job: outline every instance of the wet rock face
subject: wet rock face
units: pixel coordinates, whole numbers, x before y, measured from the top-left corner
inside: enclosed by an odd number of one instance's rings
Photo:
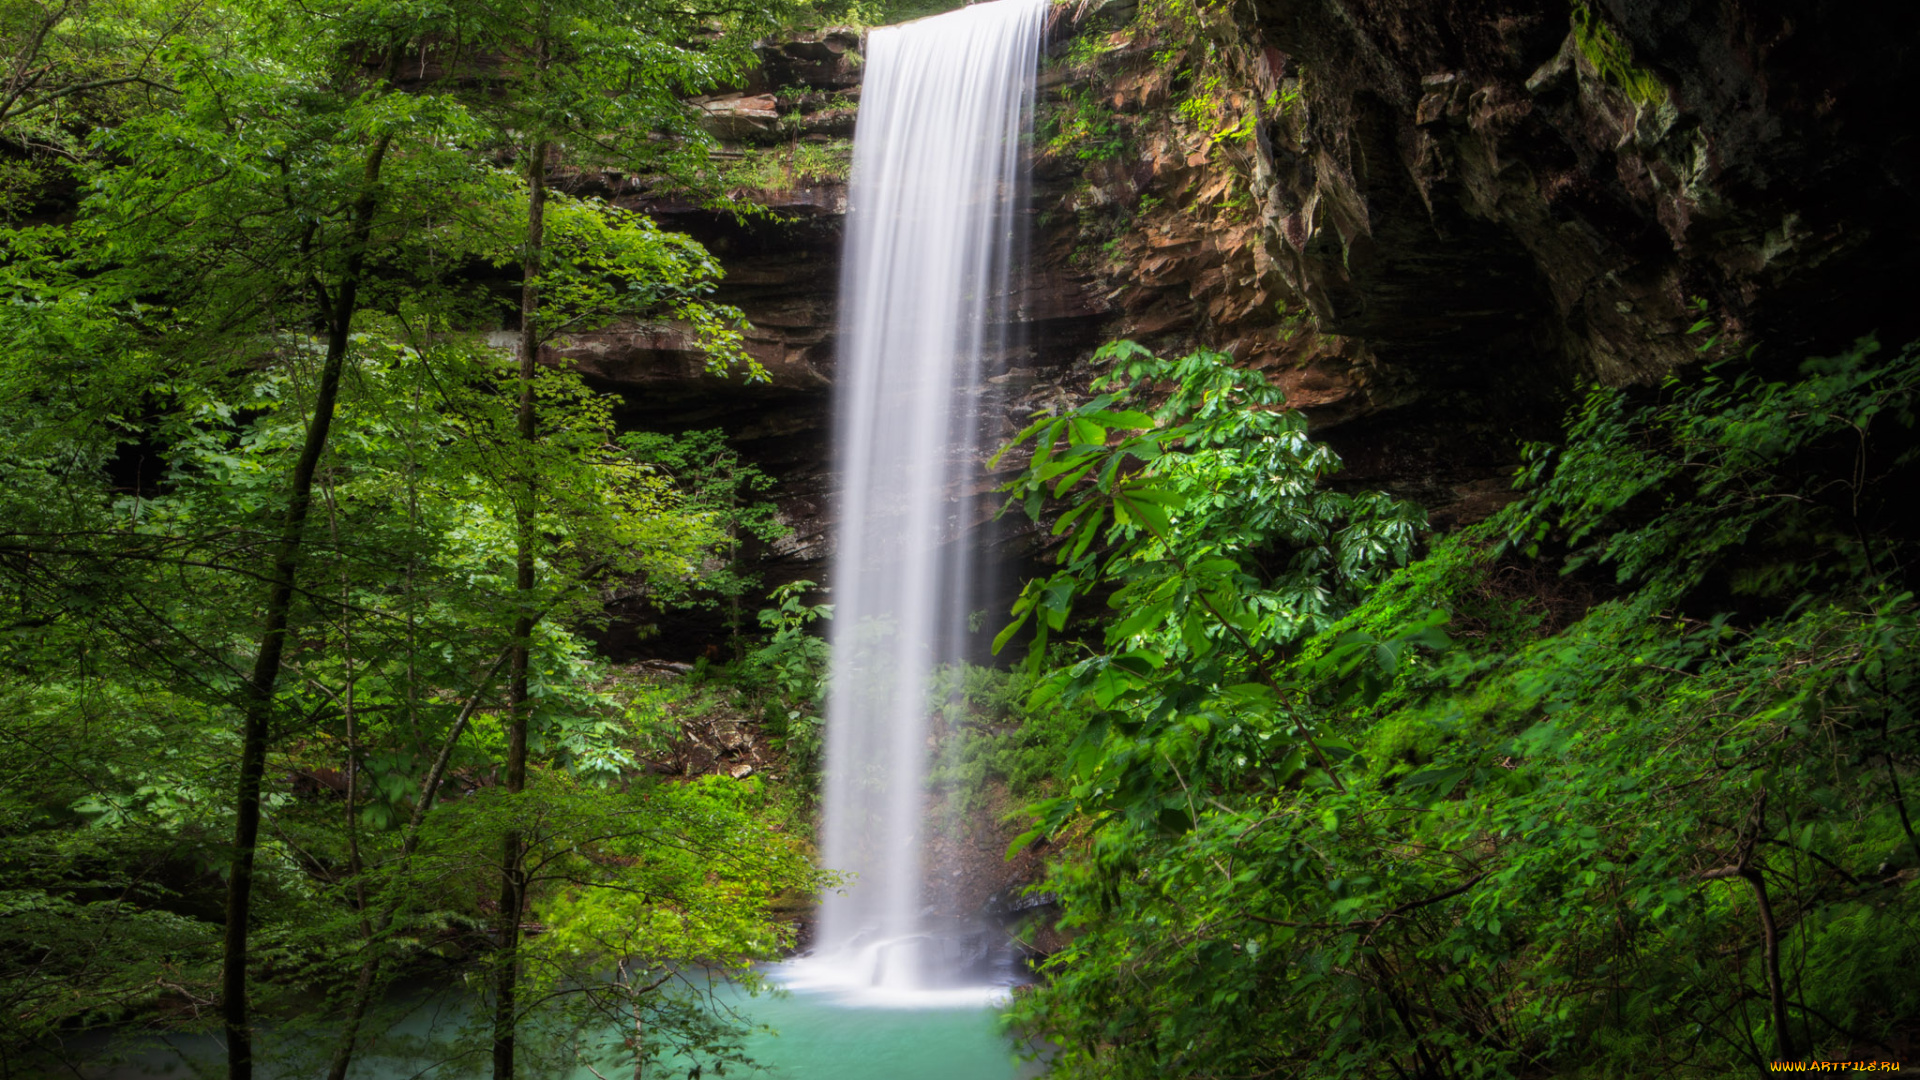
[[[843,91],[858,87],[862,76],[860,55],[862,36],[859,31],[845,27],[830,27],[795,34],[784,39],[766,42],[759,47],[760,66],[753,78],[753,86],[760,89],[803,88],[812,90]]]
[[[1458,360],[1493,341],[1495,351],[1541,352],[1570,370],[1613,382],[1643,381],[1698,358],[1694,297],[1735,342],[1760,342],[1789,352],[1830,347],[1887,320],[1915,256],[1914,143],[1898,105],[1914,90],[1917,15],[1910,7],[1883,18],[1810,1],[1594,0],[1592,7],[1511,3],[1461,5],[1443,0],[1256,0],[1252,8],[1256,41],[1279,76],[1300,72],[1298,102],[1265,120],[1276,182],[1266,208],[1284,245],[1283,271],[1327,331],[1364,337],[1386,360]]]
[[[576,177],[566,185],[576,193],[597,195],[697,239],[720,259],[726,274],[713,300],[740,308],[750,324],[745,347],[769,375],[765,384],[709,375],[689,333],[671,324],[623,327],[572,336],[550,355],[622,399],[621,423],[671,433],[720,426],[744,457],[776,479],[775,501],[792,537],[769,546],[750,546],[743,557],[768,585],[799,579],[824,580],[830,555],[832,389],[842,236],[847,202],[847,158],[859,94],[859,36],[849,30],[826,30],[764,46],[754,84],[735,92],[695,100],[708,131],[723,142],[718,156],[740,177],[739,190],[767,211],[744,219],[650,187],[645,178]],[[1013,274],[1018,290],[998,305],[1009,314],[1004,350],[989,358],[986,382],[961,402],[980,433],[979,455],[983,460],[1039,406],[1071,399],[1076,389],[1070,368],[1099,342],[1106,311],[1082,287],[1083,277],[1036,257]],[[624,627],[602,646],[617,654],[689,658],[725,633],[720,613],[660,612],[616,604],[616,617],[661,626],[663,634],[638,644]],[[956,523],[956,542],[993,548],[998,556],[1018,557],[1028,551],[1027,529],[992,524],[991,478],[952,495],[965,514]]]
[[[1063,63],[1044,104],[1035,169],[1043,258],[1105,310],[1101,338],[1131,337],[1166,355],[1210,347],[1266,374],[1348,462],[1345,485],[1385,488],[1429,507],[1442,525],[1477,520],[1505,499],[1516,435],[1542,437],[1558,415],[1563,373],[1540,346],[1543,300],[1520,256],[1494,245],[1469,243],[1459,230],[1440,244],[1407,180],[1398,194],[1422,212],[1403,229],[1415,236],[1369,235],[1361,227],[1300,229],[1308,215],[1288,213],[1287,159],[1274,149],[1274,121],[1301,102],[1300,80],[1248,24],[1222,20],[1202,29],[1210,38],[1192,43],[1150,23],[1082,31],[1094,35],[1093,59]],[[1373,321],[1335,319],[1315,304],[1302,250],[1329,248],[1330,266],[1377,289]],[[1061,134],[1091,124],[1116,131],[1124,153]],[[1337,212],[1310,200],[1307,208],[1335,223],[1360,221],[1364,207]],[[1531,379],[1494,377],[1501,365],[1531,365]],[[1497,328],[1486,327],[1485,311],[1500,307]],[[1489,301],[1482,283],[1489,278],[1501,296]]]
[[[1036,166],[1052,217],[1077,226],[1049,232],[1050,258],[1080,274],[1086,291],[1113,314],[1107,329],[1167,351],[1205,345],[1267,372],[1349,463],[1345,480],[1420,499],[1444,525],[1476,520],[1501,504],[1517,440],[1551,436],[1579,381],[1650,382],[1673,367],[1763,346],[1756,356],[1788,364],[1877,328],[1885,339],[1912,336],[1916,317],[1903,299],[1920,233],[1915,142],[1900,111],[1915,83],[1915,12],[1879,21],[1810,1],[1467,3],[1437,0],[1244,0],[1184,27],[1089,25],[1095,59],[1054,77],[1053,108],[1092,111],[1125,136],[1126,152],[1089,163],[1087,146],[1043,147]]]
[[[1551,437],[1578,381],[1649,382],[1674,366],[1763,346],[1756,356],[1790,363],[1876,329],[1888,340],[1915,334],[1920,310],[1903,299],[1920,250],[1919,162],[1904,103],[1913,100],[1920,8],[1865,15],[1806,0],[1490,0],[1246,0],[1176,34],[1135,21],[1127,3],[1057,7],[1034,160],[1032,241],[1008,341],[971,408],[988,443],[1012,433],[1032,410],[1075,400],[1092,374],[1084,361],[1101,341],[1130,336],[1164,353],[1209,346],[1268,373],[1349,463],[1343,482],[1418,498],[1443,528],[1479,519],[1503,503],[1518,439]],[[564,351],[586,374],[625,397],[630,422],[667,430],[725,426],[745,455],[780,480],[778,500],[795,538],[753,557],[771,581],[824,577],[831,498],[830,401],[847,153],[859,97],[859,35],[830,29],[767,45],[752,85],[696,102],[754,195],[779,217],[744,221],[614,182],[603,194],[705,242],[728,269],[719,299],[742,308],[754,326],[748,345],[772,377],[764,387],[714,379],[671,327],[580,336]],[[1049,124],[1079,108],[1122,142],[1118,154],[1051,140]],[[1024,558],[1042,538],[967,522],[967,539]],[[1207,50],[1207,86],[1167,49]],[[1067,53],[1091,39],[1095,60],[1065,63]],[[717,626],[676,631],[683,640],[711,640]]]

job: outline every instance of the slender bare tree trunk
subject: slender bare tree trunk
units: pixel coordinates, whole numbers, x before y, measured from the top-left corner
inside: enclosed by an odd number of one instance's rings
[[[1738,878],[1746,881],[1754,894],[1763,938],[1763,966],[1767,978],[1770,1013],[1774,1034],[1774,1051],[1776,1060],[1796,1060],[1793,1039],[1788,1023],[1786,991],[1779,963],[1779,933],[1763,871],[1754,861],[1755,847],[1765,828],[1767,793],[1762,791],[1740,830],[1734,863],[1700,874],[1700,880],[1729,880]]]
[[[227,893],[222,978],[221,1011],[228,1048],[228,1080],[251,1080],[253,1060],[252,1033],[247,996],[247,965],[251,891],[260,820],[260,804],[276,689],[302,554],[302,539],[312,500],[315,472],[326,446],[350,342],[350,330],[357,303],[357,290],[378,201],[377,182],[392,136],[383,136],[374,144],[365,164],[361,193],[352,210],[348,253],[328,317],[328,342],[313,410],[290,484],[289,499],[269,574],[270,583],[256,663],[246,686],[242,710],[243,733],[234,840]]]
[[[530,456],[537,433],[534,403],[534,378],[540,344],[537,279],[543,269],[544,211],[547,194],[545,173],[550,144],[543,139],[535,144],[528,165],[529,201],[521,310],[518,432],[528,456],[524,486],[516,511],[516,615],[509,672],[509,732],[505,788],[513,794],[524,791],[530,699],[528,684],[532,635],[536,621],[534,609],[536,524],[535,519],[536,482]],[[493,1080],[512,1080],[515,1068],[516,1000],[520,923],[525,906],[524,839],[519,830],[510,830],[503,839],[501,887],[499,902],[499,954],[495,979],[495,1009],[493,1033]]]
[[[1747,866],[1740,875],[1747,881],[1755,896],[1763,937],[1763,959],[1768,983],[1770,1012],[1774,1033],[1775,1053],[1780,1061],[1797,1060],[1790,1028],[1785,989],[1779,961],[1779,935],[1763,873],[1758,866]]]
[[[359,917],[363,948],[373,953],[376,932],[367,897],[364,864],[359,843],[357,790],[359,778],[358,758],[359,754],[358,728],[354,700],[353,658],[350,634],[343,634],[347,681],[345,690],[344,717],[346,736],[344,823],[348,844],[348,870],[352,883],[352,899]],[[330,1080],[343,1080],[347,1061],[371,991],[374,971],[370,965],[363,964],[355,989],[354,1006],[348,1034],[343,1040],[344,1054],[336,1053],[337,1077],[330,1068]],[[333,498],[329,487],[328,498],[330,538],[337,542],[337,523]],[[349,600],[347,581],[342,576],[342,603]]]

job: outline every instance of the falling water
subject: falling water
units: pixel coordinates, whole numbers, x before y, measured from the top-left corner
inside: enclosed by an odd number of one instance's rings
[[[979,381],[982,360],[999,348],[1017,221],[1021,130],[1028,117],[1048,0],[999,0],[870,33],[855,146],[841,312],[836,444],[843,485],[840,534],[834,561],[834,661],[828,717],[822,858],[827,866],[856,875],[845,894],[830,896],[821,909],[814,966],[847,983],[905,992],[953,983],[920,925],[928,683],[936,664],[958,657],[968,580],[962,544],[954,542],[965,515],[976,438],[964,396]]]

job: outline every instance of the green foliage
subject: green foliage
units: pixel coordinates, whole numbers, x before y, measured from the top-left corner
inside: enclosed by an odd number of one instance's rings
[[[700,111],[685,99],[740,84],[755,61],[751,45],[794,13],[796,5],[778,0],[719,0],[695,8],[665,0],[546,0],[531,5],[456,4],[428,16],[439,36],[434,43],[454,60],[440,89],[455,94],[513,147],[522,161],[541,143],[563,151],[571,162],[668,177],[693,190],[712,190],[712,140],[699,129]],[[503,75],[511,80],[511,93],[495,92]]]
[[[172,105],[175,92],[160,58],[164,51],[189,33],[206,31],[209,19],[203,11],[155,0],[12,0],[0,5],[0,52],[4,52],[4,92],[0,97],[0,218],[14,218],[46,199],[54,185],[74,177],[73,164],[88,157],[86,132]]]
[[[1077,72],[1092,71],[1100,58],[1116,51],[1119,47],[1109,36],[1096,33],[1082,33],[1073,38],[1064,57],[1060,58],[1059,63]]]
[[[746,150],[737,163],[725,170],[724,179],[728,188],[746,193],[789,192],[804,186],[845,181],[851,175],[851,140],[837,139],[824,143],[796,142],[784,147]]]
[[[690,330],[711,374],[722,375],[732,363],[744,363],[750,379],[764,379],[764,373],[743,351],[739,326],[745,317],[736,309],[706,301],[722,273],[718,263],[692,238],[659,229],[649,217],[599,202],[550,196],[545,212],[544,269],[535,282],[542,298],[540,336],[545,339],[596,329],[638,315],[677,320]],[[519,251],[506,250],[497,256],[503,266],[518,260]]]
[[[1071,848],[1046,885],[1062,897],[1069,940],[1015,1019],[1059,1044],[1055,1075],[1630,1076],[1718,1076],[1788,1057],[1858,1058],[1920,1009],[1920,996],[1896,974],[1920,957],[1919,852],[1907,802],[1920,761],[1913,725],[1920,618],[1899,570],[1912,556],[1903,495],[1912,480],[1918,351],[1887,358],[1867,343],[1782,381],[1727,364],[1647,394],[1597,390],[1571,419],[1566,447],[1534,450],[1519,502],[1396,573],[1277,665],[1264,688],[1231,687],[1208,666],[1253,661],[1252,636],[1154,652],[1153,680],[1205,684],[1183,697],[1132,697],[1125,653],[1055,671],[1055,682],[1113,704],[1071,751],[1072,813],[1043,802],[1040,822]],[[1172,784],[1127,786],[1150,753]],[[1170,744],[1181,730],[1205,755]]]
[[[1569,572],[1591,563],[1613,566],[1618,582],[1639,584],[1665,598],[1681,597],[1718,573],[1733,592],[1790,598],[1803,588],[1844,588],[1845,583],[1874,580],[1901,560],[1867,532],[1895,510],[1885,489],[1871,490],[1887,471],[1907,472],[1920,452],[1906,446],[1875,456],[1869,439],[1874,426],[1913,429],[1920,365],[1911,352],[1877,363],[1878,345],[1868,339],[1840,357],[1807,361],[1795,382],[1774,382],[1735,362],[1715,365],[1691,385],[1670,378],[1663,402],[1640,406],[1621,391],[1595,390],[1571,425],[1567,450],[1530,446],[1522,481],[1534,489],[1532,514],[1512,529],[1507,540],[1535,554],[1544,540],[1566,546]],[[1807,459],[1821,459],[1827,470],[1804,467]]]
[[[1175,111],[1177,116],[1207,139],[1216,142],[1240,142],[1252,137],[1257,117],[1251,110],[1237,111],[1229,101],[1223,88],[1224,78],[1219,72],[1213,72],[1195,81],[1191,96],[1180,102]]]
[[[1182,829],[1194,819],[1193,786],[1217,765],[1234,768],[1284,747],[1325,757],[1290,717],[1275,715],[1282,687],[1273,680],[1274,664],[1350,608],[1364,588],[1407,559],[1424,517],[1417,508],[1379,493],[1346,494],[1321,486],[1340,463],[1329,449],[1308,439],[1302,415],[1284,408],[1284,395],[1260,374],[1236,369],[1225,355],[1203,351],[1171,362],[1123,341],[1097,354],[1111,369],[1095,383],[1096,397],[1068,413],[1038,418],[1000,453],[1031,447],[1025,470],[1007,486],[1012,504],[1039,521],[1052,501],[1059,504],[1051,530],[1060,540],[1052,576],[1027,583],[995,647],[1005,646],[1025,625],[1035,627],[1028,670],[1042,671],[1049,637],[1065,629],[1077,599],[1101,592],[1118,616],[1103,625],[1103,649],[1051,672],[1032,694],[1035,711],[1053,702],[1090,711],[1093,720],[1068,754],[1075,783],[1069,792],[1044,805],[1043,827],[1056,827],[1075,811]]]
[[[1655,106],[1667,101],[1668,91],[1658,75],[1635,62],[1631,48],[1586,0],[1571,0],[1572,30],[1575,42],[1583,55],[1603,79],[1619,88],[1636,105]]]
[[[989,806],[989,787],[1002,784],[1013,799],[1025,802],[1053,794],[1066,751],[1085,724],[1085,717],[1053,701],[1031,710],[1028,705],[1036,681],[1031,674],[980,667],[962,662],[942,667],[935,672],[930,694],[943,736],[943,745],[929,776],[931,788],[947,794],[947,813],[956,820],[974,819]]]
[[[1161,360],[1130,341],[1104,347],[1095,357],[1110,370],[1093,384],[1097,397],[1065,414],[1038,418],[1000,453],[1030,446],[1027,468],[1008,488],[1011,503],[1039,521],[1050,500],[1062,503],[1050,531],[1061,538],[1055,575],[1025,587],[1001,645],[1034,618],[1037,663],[1050,633],[1062,630],[1076,598],[1104,585],[1118,586],[1107,606],[1129,613],[1104,632],[1110,649],[1148,648],[1179,656],[1207,657],[1228,636],[1261,654],[1282,648],[1324,627],[1394,565],[1406,559],[1423,520],[1417,508],[1376,493],[1349,494],[1326,490],[1321,482],[1340,467],[1332,450],[1307,438],[1305,420],[1262,375],[1235,368],[1224,354],[1202,351],[1177,360]]]
[[[1135,24],[1152,32],[1156,40],[1164,42],[1169,46],[1153,55],[1155,64],[1170,65],[1179,62],[1183,55],[1206,50],[1206,21],[1210,13],[1223,9],[1220,0],[1144,0],[1138,6]]]
[[[1113,160],[1123,155],[1128,149],[1127,135],[1112,111],[1092,88],[1070,86],[1062,89],[1059,101],[1042,118],[1036,138],[1049,154],[1072,157],[1083,162]]]
[[[806,604],[805,595],[817,587],[813,581],[801,580],[776,587],[769,597],[777,606],[760,611],[759,622],[772,633],[766,644],[749,654],[741,666],[740,679],[746,686],[768,693],[762,710],[770,732],[779,741],[794,767],[810,777],[815,774],[824,745],[822,730],[829,644],[808,629],[812,623],[831,617],[832,604]]]
[[[529,919],[586,927],[647,926],[659,939],[624,956],[728,965],[781,941],[765,898],[810,888],[789,838],[700,830],[766,822],[759,806],[709,784],[653,792],[657,814],[600,853],[565,846],[529,822],[639,821],[639,755],[664,739],[661,717],[615,680],[582,638],[616,583],[685,595],[733,549],[732,531],[766,526],[743,494],[754,474],[716,452],[682,479],[614,442],[613,402],[564,369],[520,363],[492,344],[503,312],[486,268],[525,266],[529,178],[500,168],[531,132],[583,159],[693,169],[699,146],[657,136],[692,127],[680,95],[736,75],[770,9],[724,3],[696,17],[654,4],[544,6],[569,39],[569,65],[541,67],[507,8],[370,2],[316,18],[301,4],[173,9],[164,50],[137,20],[87,40],[115,54],[98,64],[153,81],[164,109],[124,97],[71,163],[83,194],[72,220],[7,232],[0,294],[0,738],[10,749],[0,780],[0,1062],[39,1069],[70,1037],[113,1024],[127,1034],[204,1026],[219,974],[222,876],[233,861],[241,736],[281,555],[293,544],[285,643],[269,702],[250,933],[252,995],[287,1033],[351,999],[356,974],[378,959],[389,977],[449,958],[474,974],[496,946],[485,932],[505,821],[544,844],[539,856],[601,893],[536,888]],[[529,317],[537,341],[626,320],[670,319],[691,330],[717,369],[741,360],[738,313],[709,301],[719,266],[695,243],[601,202],[551,196]],[[515,711],[526,716],[537,786],[518,800],[490,801]],[[758,880],[689,877],[683,854],[710,842],[753,844]],[[522,614],[533,619],[522,711],[501,700],[509,644]],[[684,1033],[705,1029],[684,998],[642,1002],[644,981],[622,1000]],[[676,900],[609,900],[622,884],[674,866]],[[402,53],[448,73],[400,93],[384,78]],[[307,448],[316,453],[303,529],[286,535]],[[119,7],[69,4],[56,36]],[[562,964],[534,947],[529,975],[551,990]],[[690,930],[677,939],[649,923],[671,905]],[[516,564],[528,535],[539,538],[531,584]],[[462,65],[476,55],[501,65],[477,82]],[[337,399],[319,408],[327,370],[339,373]],[[496,77],[524,80],[525,93],[498,95]],[[538,438],[521,437],[523,391]]]
[[[743,646],[744,620],[742,610],[744,598],[759,587],[759,576],[739,571],[738,553],[745,542],[774,543],[790,535],[791,530],[779,521],[776,505],[762,498],[771,491],[774,482],[757,467],[742,461],[719,428],[670,435],[636,431],[621,435],[618,442],[629,458],[670,478],[678,494],[680,512],[696,517],[726,538],[719,567],[704,569],[700,577],[651,581],[653,599],[660,604],[718,604],[724,606],[737,651]]]
[[[897,23],[943,13],[963,6],[964,0],[807,0],[797,6],[796,13],[789,17],[793,25],[802,26],[837,25],[860,29]]]
[[[787,830],[758,780],[705,777],[686,782],[638,781],[604,790],[558,772],[540,772],[519,796],[488,788],[438,814],[421,856],[385,887],[410,895],[424,879],[483,879],[496,869],[500,837],[512,830],[528,844],[530,902],[546,929],[521,948],[523,993],[548,1005],[532,1013],[524,1031],[538,1069],[549,1074],[582,1058],[605,1065],[691,1051],[695,1060],[741,1062],[738,1028],[691,1008],[708,971],[756,984],[750,964],[792,945],[792,930],[772,918],[772,905],[787,892],[812,892],[817,876],[805,855],[805,837]],[[629,1042],[638,1028],[643,1045]]]
[[[249,609],[231,610],[235,578],[249,583],[258,518],[277,503],[276,465],[298,441],[301,415],[287,405],[298,380],[264,374],[174,423],[165,487],[143,498],[113,499],[86,473],[51,487],[49,473],[21,464],[37,485],[8,491],[10,582],[6,655],[20,703],[0,725],[10,745],[27,747],[4,782],[12,856],[5,871],[22,912],[67,910],[58,939],[27,917],[0,919],[8,942],[36,942],[85,962],[66,975],[60,1004],[40,1003],[34,1025],[113,1021],[182,993],[203,993],[217,936],[201,894],[221,861],[230,815],[233,692]],[[430,764],[470,696],[491,697],[481,675],[502,649],[501,598],[513,587],[511,511],[490,476],[511,421],[510,374],[494,354],[444,340],[425,349],[363,354],[324,473],[324,513],[308,589],[303,646],[292,662],[302,684],[287,695],[288,722],[301,718],[301,741],[283,747],[268,800],[275,838],[263,856],[263,928],[286,966],[323,965],[350,936],[332,894],[309,875],[337,875],[353,842],[369,866],[392,860]],[[664,477],[640,470],[604,445],[605,401],[582,393],[574,376],[550,372],[541,467],[550,499],[542,517],[554,569],[542,601],[553,609],[590,614],[601,574],[677,579],[693,574],[723,540],[701,516],[681,513]],[[534,751],[582,779],[601,782],[632,772],[635,719],[612,698],[581,639],[549,621],[534,638]],[[505,743],[490,699],[452,755],[456,775],[488,770]],[[353,818],[299,796],[301,785],[346,767],[360,770]],[[39,1001],[47,966],[0,969],[0,985]],[[472,902],[442,888],[418,897],[456,912]],[[183,943],[154,954],[149,925]],[[432,943],[432,917],[401,957]],[[62,759],[62,783],[44,784],[44,770]]]

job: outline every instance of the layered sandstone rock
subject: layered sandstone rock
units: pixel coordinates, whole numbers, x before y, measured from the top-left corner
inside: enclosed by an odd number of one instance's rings
[[[1268,373],[1348,461],[1347,483],[1387,488],[1423,501],[1443,526],[1478,519],[1502,503],[1518,440],[1550,435],[1581,381],[1648,382],[1679,365],[1756,350],[1753,362],[1791,362],[1875,329],[1890,339],[1913,335],[1913,306],[1904,302],[1920,229],[1915,142],[1900,110],[1913,80],[1914,11],[1861,19],[1808,0],[1623,0],[1465,5],[1439,0],[1237,0],[1191,25],[1172,25],[1118,3],[1058,7],[1042,89],[1033,189],[1034,236],[1009,342],[972,408],[989,438],[1013,432],[1029,413],[1076,399],[1091,373],[1085,361],[1098,342],[1127,335],[1162,351],[1214,347]],[[756,556],[771,578],[823,577],[832,489],[828,435],[844,175],[820,164],[844,153],[859,99],[859,35],[830,29],[767,45],[754,85],[697,103],[772,215],[743,220],[650,190],[640,181],[605,181],[607,195],[705,241],[728,268],[721,296],[755,324],[749,346],[773,378],[758,388],[712,379],[670,326],[582,336],[565,353],[594,379],[626,396],[632,421],[669,429],[724,425],[746,453],[778,477],[794,541]],[[1091,118],[1108,145],[1059,138],[1061,117]],[[1026,551],[1032,534],[980,532],[979,540]]]

